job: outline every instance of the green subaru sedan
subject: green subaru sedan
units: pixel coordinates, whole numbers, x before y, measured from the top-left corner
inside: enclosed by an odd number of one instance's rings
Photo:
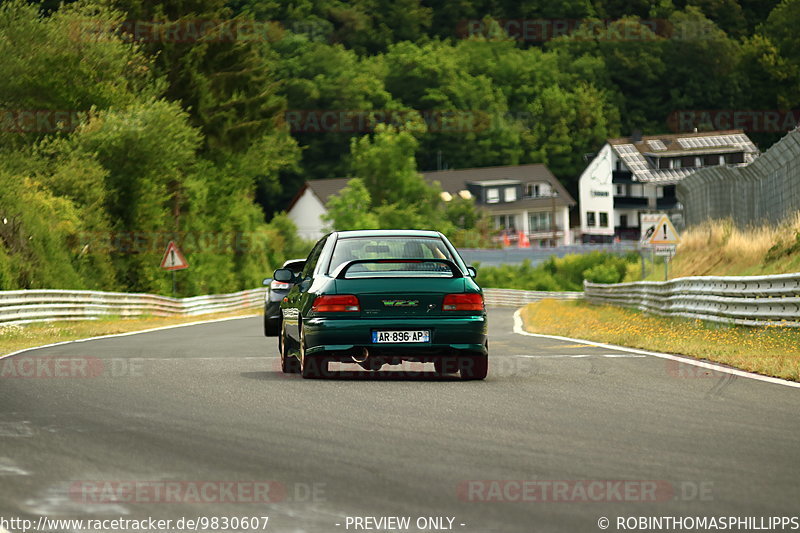
[[[330,233],[315,244],[300,274],[284,268],[276,270],[273,279],[293,285],[281,304],[282,318],[278,342],[283,373],[300,373],[306,378],[327,376],[330,361],[357,363],[366,370],[375,371],[386,365],[398,365],[405,361],[432,363],[438,374],[459,373],[463,380],[485,379],[488,368],[487,319],[482,290],[475,281],[475,269],[467,266],[451,243],[440,232],[412,230],[363,230]]]

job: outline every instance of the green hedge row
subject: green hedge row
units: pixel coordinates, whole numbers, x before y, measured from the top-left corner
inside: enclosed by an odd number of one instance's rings
[[[638,262],[638,254],[632,253],[623,256],[597,251],[586,254],[574,254],[559,258],[554,256],[535,266],[528,260],[516,265],[488,266],[479,269],[478,280],[483,287],[549,291],[582,291],[584,280],[597,283],[617,283],[624,280],[629,264]]]

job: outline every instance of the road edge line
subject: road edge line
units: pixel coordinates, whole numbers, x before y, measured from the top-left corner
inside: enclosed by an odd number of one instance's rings
[[[181,324],[175,324],[142,330],[97,336],[87,338],[65,341],[27,348],[15,351],[4,355],[0,355],[0,360],[4,359],[30,351],[69,344],[109,338],[122,337],[139,334],[190,326],[207,324],[224,321],[257,317],[261,314],[251,314],[249,315],[221,318],[209,320],[204,320]],[[4,531],[0,527],[0,533],[9,533]]]
[[[667,359],[737,376],[800,389],[800,383],[783,379],[749,372],[709,362],[696,360],[690,357],[638,349],[623,346],[601,343],[593,341],[562,336],[530,333],[524,330],[521,314],[521,309],[517,309],[514,313],[513,333],[526,336],[546,338],[583,343],[603,348],[624,351]]]

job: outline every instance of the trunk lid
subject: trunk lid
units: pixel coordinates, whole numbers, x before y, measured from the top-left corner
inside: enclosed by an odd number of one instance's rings
[[[390,278],[354,279],[336,279],[335,290],[337,294],[355,294],[359,299],[361,310],[361,316],[382,318],[410,316],[439,316],[443,314],[442,303],[445,294],[465,292],[465,283],[464,278],[449,279],[445,278],[419,278],[394,277]]]

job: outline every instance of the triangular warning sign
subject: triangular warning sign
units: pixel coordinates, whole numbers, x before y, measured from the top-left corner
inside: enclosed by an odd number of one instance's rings
[[[170,241],[165,251],[165,253],[162,259],[160,267],[166,270],[179,270],[189,268],[188,262],[173,241]]]
[[[653,245],[680,244],[680,237],[674,227],[670,220],[667,216],[663,216],[660,221],[656,225],[654,231],[648,242]]]

